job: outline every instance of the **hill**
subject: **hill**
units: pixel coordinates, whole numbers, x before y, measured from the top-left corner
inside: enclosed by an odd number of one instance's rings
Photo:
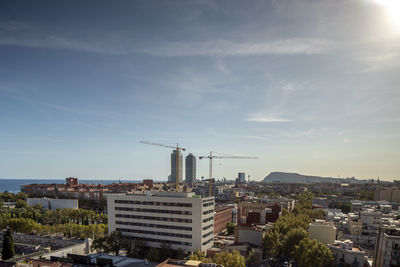
[[[263,182],[270,183],[276,182],[285,183],[301,183],[305,184],[314,183],[357,183],[365,182],[364,181],[355,179],[354,177],[350,178],[340,178],[326,177],[316,176],[304,175],[296,173],[278,172],[271,172],[269,175],[264,178]]]

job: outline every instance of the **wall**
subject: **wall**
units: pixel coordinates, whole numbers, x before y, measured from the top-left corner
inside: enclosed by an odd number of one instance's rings
[[[37,204],[41,204],[43,208],[54,210],[59,209],[71,208],[69,209],[78,209],[78,200],[76,199],[61,199],[41,198],[27,198],[27,203],[29,206],[33,206]]]
[[[226,225],[227,223],[232,221],[232,209],[228,207],[220,210],[219,211],[217,206],[214,216],[214,234],[216,234],[220,233],[226,229]]]
[[[315,239],[325,244],[331,244],[335,243],[336,235],[336,229],[335,227],[331,225],[319,224],[311,224],[309,227],[309,231],[310,237],[311,239]]]

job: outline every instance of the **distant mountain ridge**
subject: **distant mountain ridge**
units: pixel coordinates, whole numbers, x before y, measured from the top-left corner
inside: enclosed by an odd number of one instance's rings
[[[280,172],[271,172],[269,175],[264,178],[263,182],[270,183],[274,182],[287,183],[301,183],[305,184],[316,183],[327,183],[325,182],[334,183],[362,183],[368,180],[357,180],[357,179],[353,177],[349,178],[340,178],[326,177],[316,176],[304,175],[296,173]]]

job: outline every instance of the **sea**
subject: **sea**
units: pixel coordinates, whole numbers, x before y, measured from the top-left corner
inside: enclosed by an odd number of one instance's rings
[[[0,179],[0,192],[8,191],[9,192],[16,193],[20,192],[20,188],[22,185],[33,184],[33,183],[38,184],[46,184],[59,183],[63,184],[65,183],[65,179]],[[143,181],[141,180],[84,180],[79,179],[78,183],[83,184],[107,184],[123,182],[137,183],[141,183]]]

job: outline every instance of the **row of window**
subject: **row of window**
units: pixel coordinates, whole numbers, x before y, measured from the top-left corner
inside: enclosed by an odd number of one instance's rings
[[[213,234],[213,231],[212,231],[210,232],[209,232],[203,235],[202,238],[205,238]]]
[[[204,227],[203,226],[203,231],[210,229],[212,226],[213,228],[213,224],[209,224],[211,225],[208,225]]]
[[[213,200],[212,202],[203,203],[203,207],[207,207],[215,205],[214,204]]]
[[[213,241],[213,238],[210,239],[202,243],[202,245],[206,245],[212,241]]]
[[[146,220],[165,221],[173,222],[186,223],[192,223],[192,219],[173,218],[169,217],[148,216],[138,215],[119,214],[118,214],[117,214],[114,216],[121,218],[141,219]]]
[[[137,208],[119,207],[114,208],[117,210],[126,211],[144,212],[149,213],[160,213],[177,214],[188,215],[192,215],[192,211],[171,210],[152,209]]]
[[[163,206],[167,206],[186,207],[192,207],[192,203],[182,203],[166,202],[162,202],[144,201],[140,201],[122,200],[115,200],[115,203],[122,204],[127,204],[146,205]]]
[[[162,232],[143,230],[132,229],[120,228],[116,228],[117,231],[124,232],[136,233],[143,234],[156,235],[174,237],[191,239],[192,237],[192,235],[186,234],[172,233]]]
[[[150,238],[138,237],[140,238],[133,237],[131,238],[135,240],[138,239],[149,242],[155,242],[167,244],[179,245],[186,246],[192,246],[192,243],[190,242],[186,242],[171,240],[166,240]]]
[[[171,225],[150,224],[146,223],[128,222],[125,221],[116,221],[116,224],[124,225],[128,225],[139,226],[156,228],[171,229],[181,230],[188,231],[192,231],[192,227],[188,227]]]
[[[208,217],[210,218],[203,219],[203,223],[205,223],[213,220],[213,217]]]
[[[214,212],[214,210],[206,210],[208,211],[204,211],[203,214],[204,215],[206,215]]]

